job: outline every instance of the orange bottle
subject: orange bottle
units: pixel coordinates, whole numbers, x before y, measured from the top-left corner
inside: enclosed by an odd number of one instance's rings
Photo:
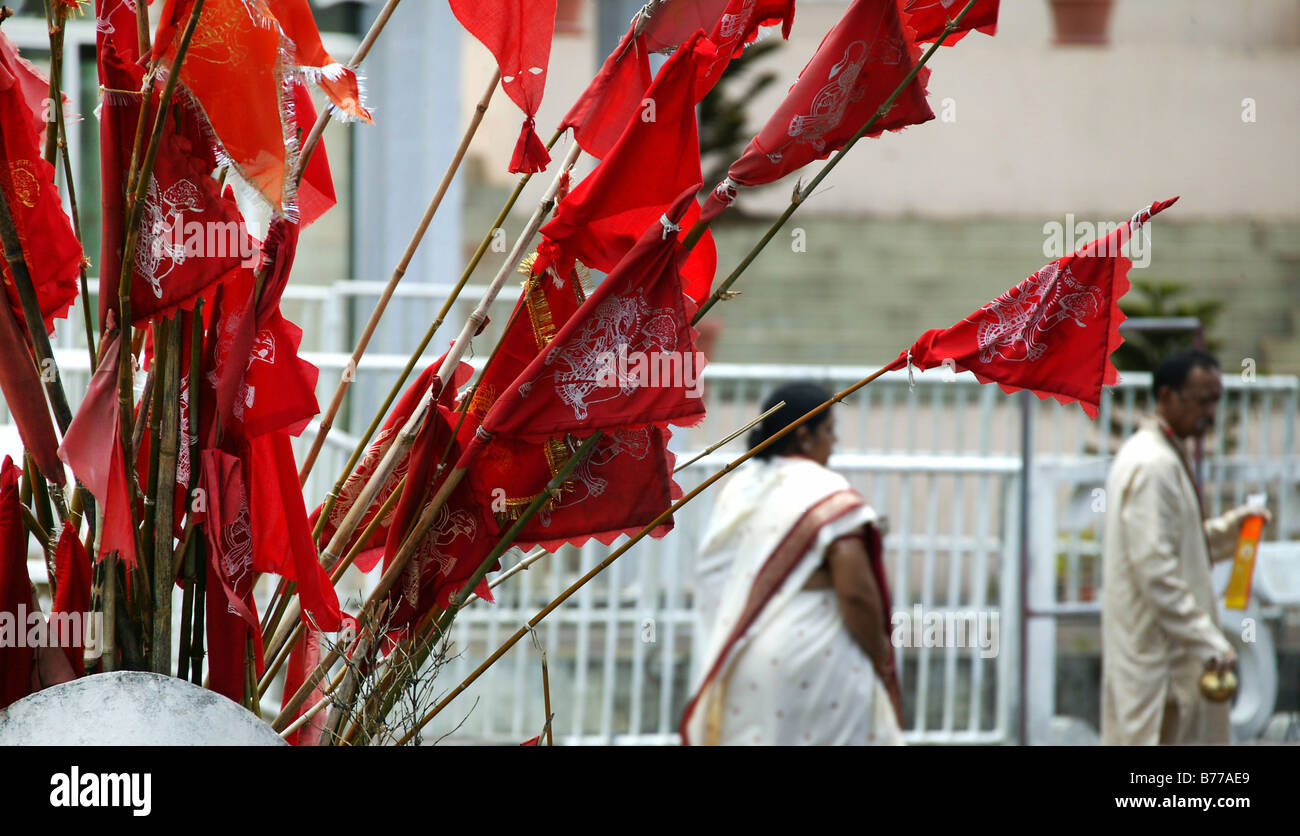
[[[1237,610],[1244,610],[1249,599],[1257,550],[1265,519],[1262,514],[1251,514],[1243,520],[1235,551],[1233,565],[1225,596],[1225,607]],[[1247,506],[1263,509],[1266,499],[1264,495],[1259,494],[1248,497]]]

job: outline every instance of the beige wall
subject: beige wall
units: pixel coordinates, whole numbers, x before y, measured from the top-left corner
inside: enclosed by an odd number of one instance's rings
[[[949,98],[957,111],[955,121],[936,121],[859,145],[827,180],[827,187],[802,213],[914,215],[951,218],[987,215],[1051,219],[1068,212],[1100,219],[1125,216],[1154,198],[1181,193],[1180,218],[1300,218],[1300,186],[1296,138],[1300,131],[1300,0],[1116,0],[1111,47],[1053,47],[1046,0],[1004,0],[998,37],[971,35],[954,48],[941,50],[932,61],[931,102],[937,113]],[[585,36],[557,35],[538,129],[545,139],[597,68],[589,27]],[[520,113],[499,91],[471,151],[485,176],[495,185],[511,182],[505,168],[519,129]],[[766,63],[791,82],[846,3],[801,0],[789,45]],[[462,126],[494,67],[488,52],[466,35]],[[788,182],[749,194],[745,208],[758,212],[778,212],[790,192]],[[754,128],[774,108],[786,85],[777,84],[751,106]],[[1257,122],[1242,122],[1242,99],[1255,100]],[[525,199],[540,193],[539,183],[531,185]]]

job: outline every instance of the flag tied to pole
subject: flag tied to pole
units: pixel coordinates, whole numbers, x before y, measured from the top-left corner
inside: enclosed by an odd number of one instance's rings
[[[901,0],[902,11],[905,22],[914,29],[916,42],[935,42],[943,32],[949,19],[955,18],[966,5],[967,0]],[[958,42],[970,31],[976,30],[991,36],[995,34],[1000,0],[977,0],[956,31],[945,40],[945,45],[952,45]]]
[[[735,198],[738,187],[770,183],[843,147],[881,108],[919,61],[920,50],[900,19],[896,0],[854,0],[839,22],[828,33],[786,97],[707,201],[701,216],[708,221],[720,214]],[[923,67],[866,135],[875,137],[885,130],[894,131],[935,118],[925,98],[928,73]]]
[[[1105,237],[1082,246],[1073,253],[1049,263],[1027,279],[950,328],[929,330],[887,368],[900,370],[910,365],[925,369],[947,364],[957,371],[971,371],[983,383],[997,382],[1006,393],[1027,388],[1042,398],[1051,396],[1063,403],[1077,402],[1094,420],[1098,415],[1102,387],[1118,382],[1119,376],[1109,356],[1123,341],[1118,328],[1125,318],[1118,301],[1131,286],[1127,277],[1131,264],[1120,248],[1140,226],[1179,198],[1154,202]]]
[[[781,23],[783,36],[788,38],[794,15],[795,0],[677,0],[657,8],[638,37],[634,22],[560,124],[561,129],[573,128],[576,142],[588,153],[600,159],[605,159],[639,109],[654,98],[648,91],[652,80],[648,55],[685,45],[697,31],[707,34],[715,49],[706,65],[696,76],[694,99],[696,104],[712,89],[730,61],[741,53],[745,45],[755,41],[759,27]]]

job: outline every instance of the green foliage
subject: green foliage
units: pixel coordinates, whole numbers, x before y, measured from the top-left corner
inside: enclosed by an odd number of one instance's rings
[[[1185,285],[1176,281],[1155,279],[1151,280],[1131,279],[1132,288],[1120,302],[1121,309],[1128,318],[1195,317],[1202,322],[1206,336],[1206,349],[1212,353],[1219,349],[1221,343],[1211,335],[1224,305],[1222,300],[1190,300],[1183,298],[1187,289]],[[1164,357],[1176,350],[1194,345],[1196,334],[1192,332],[1141,332],[1125,331],[1125,341],[1112,355],[1116,368],[1122,371],[1153,371]]]

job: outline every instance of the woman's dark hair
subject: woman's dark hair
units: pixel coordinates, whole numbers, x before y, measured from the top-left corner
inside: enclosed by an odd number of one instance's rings
[[[832,397],[831,393],[816,384],[800,382],[783,385],[771,394],[764,403],[761,411],[766,412],[779,403],[784,402],[782,407],[768,416],[749,433],[748,446],[753,449]],[[791,432],[756,456],[767,461],[773,456],[785,454],[794,449],[796,432]],[[814,430],[828,418],[830,411],[825,410],[804,424],[810,431]]]

